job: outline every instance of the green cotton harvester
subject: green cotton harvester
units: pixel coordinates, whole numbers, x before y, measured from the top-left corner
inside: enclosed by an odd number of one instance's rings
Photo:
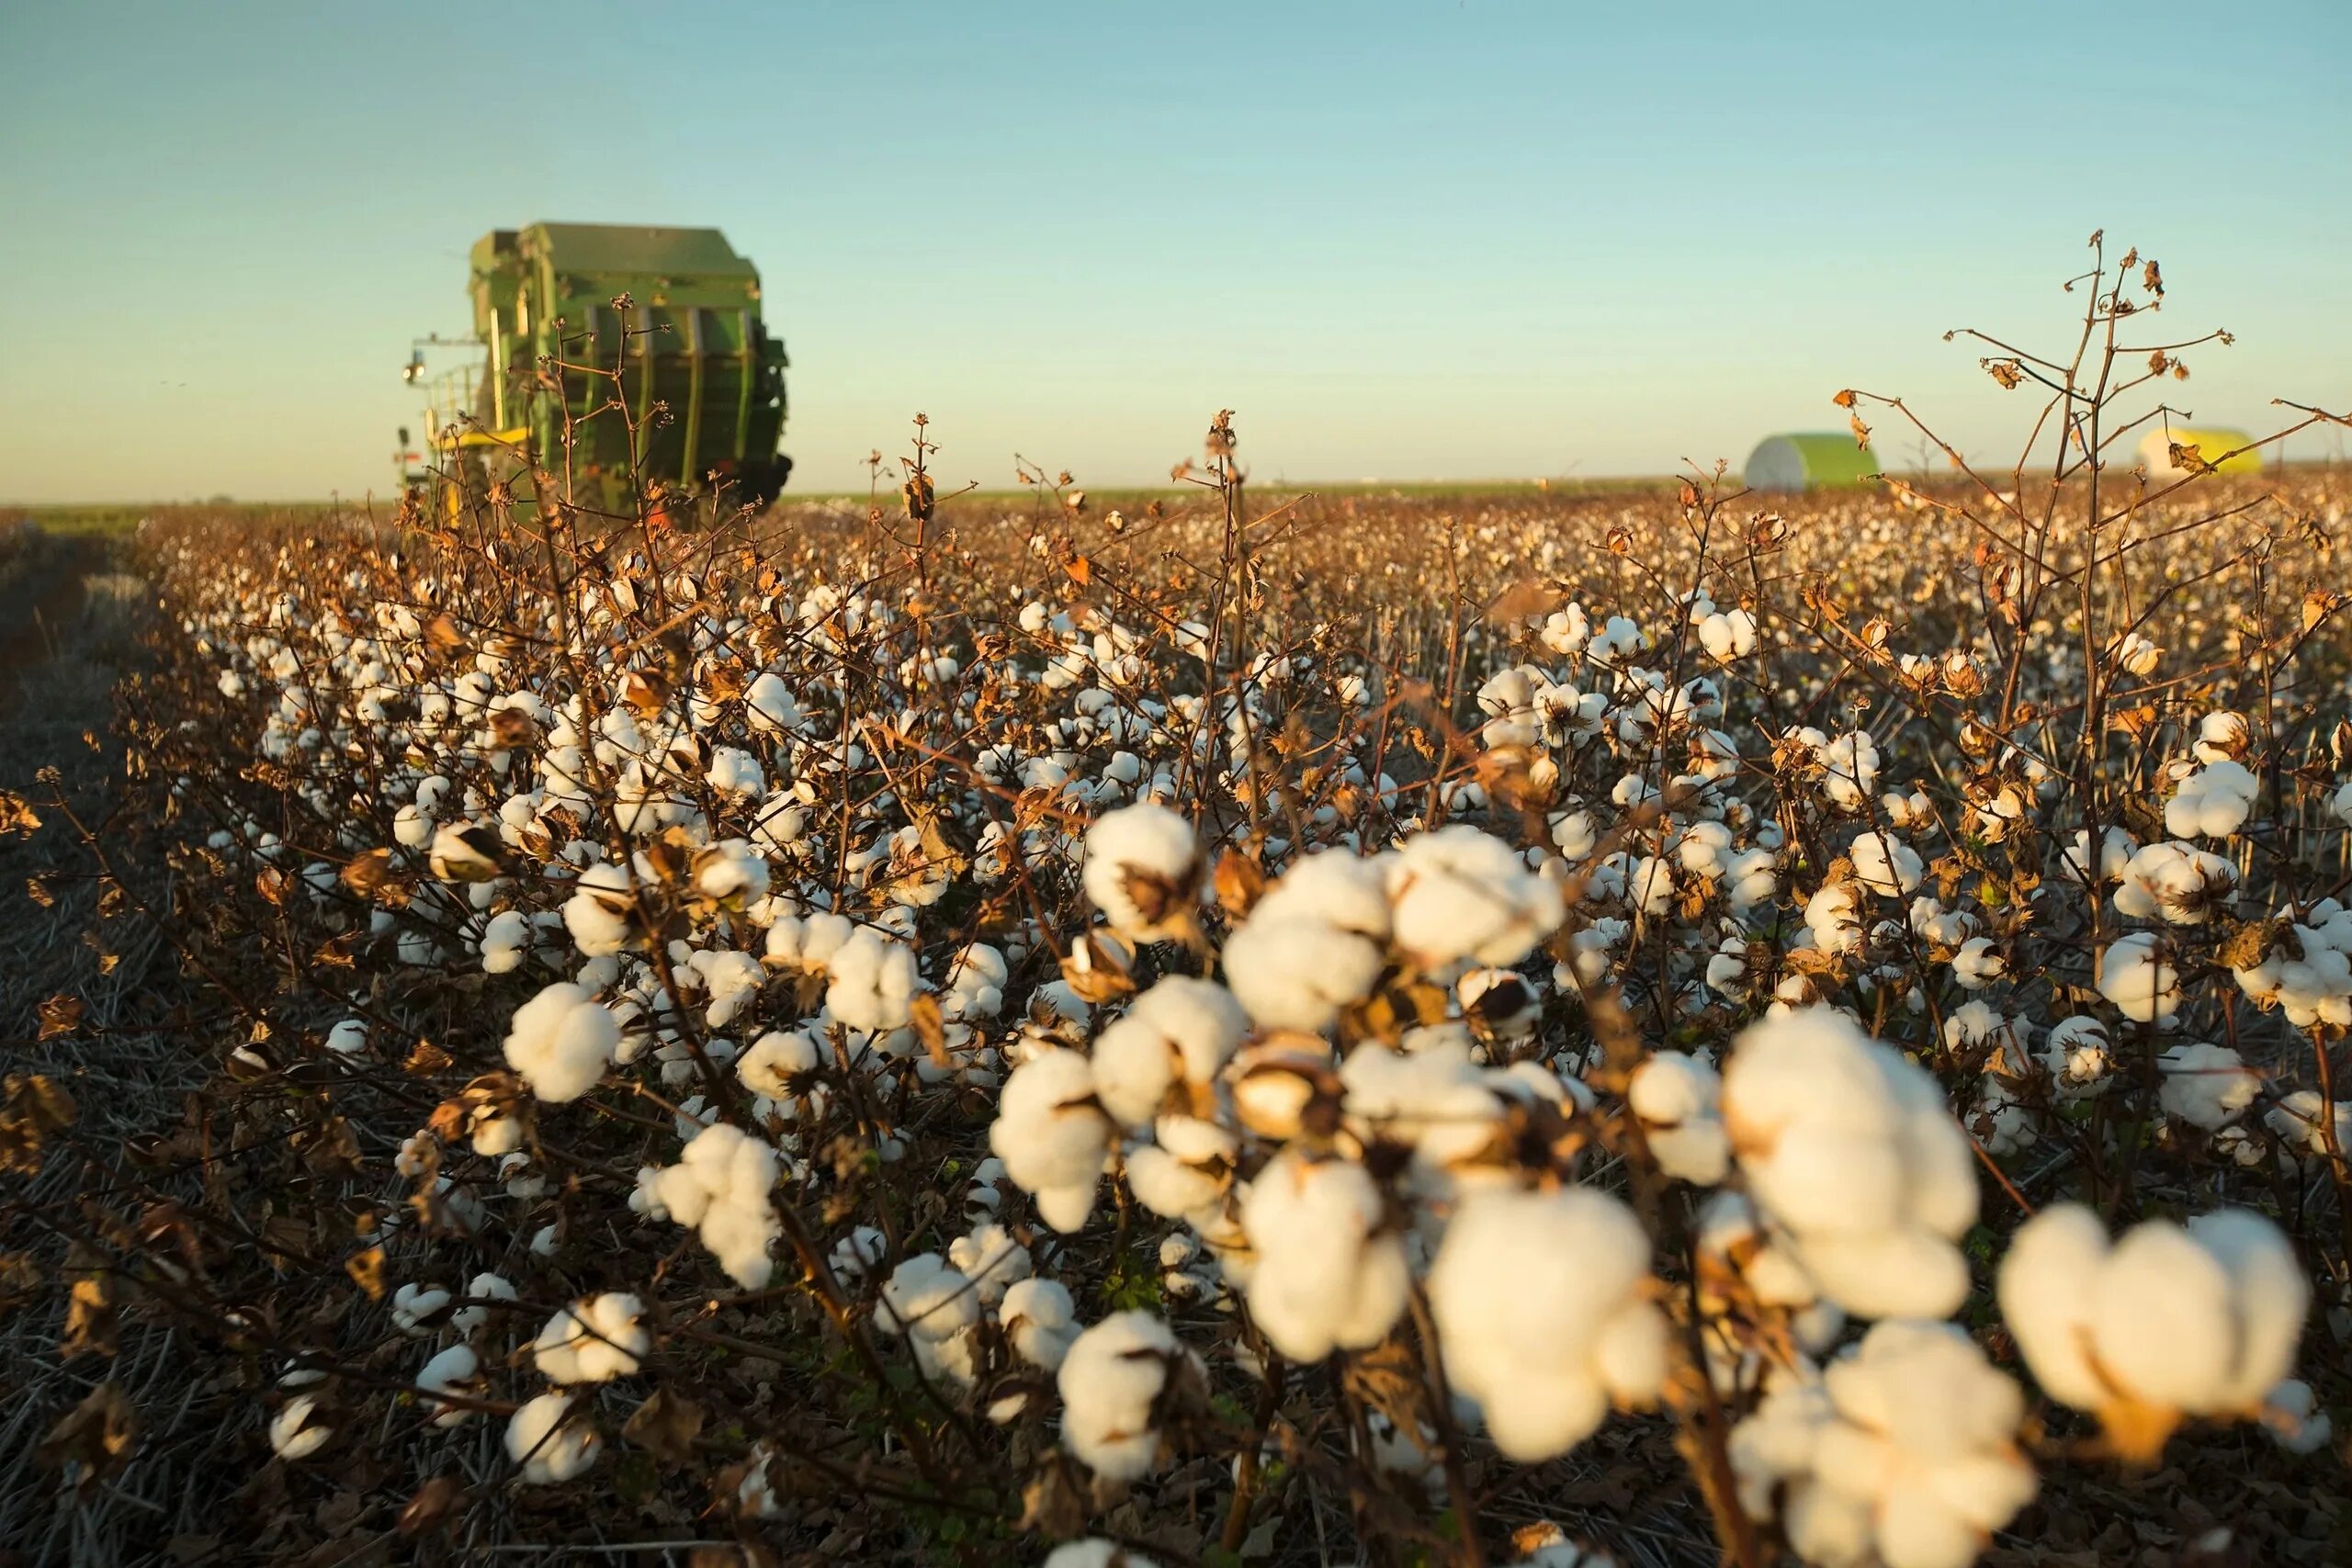
[[[425,394],[425,449],[412,452],[409,431],[401,431],[402,480],[410,486],[446,485],[450,505],[491,479],[513,479],[525,494],[533,460],[570,485],[577,501],[621,512],[656,489],[707,491],[714,474],[730,500],[764,504],[777,495],[792,465],[778,450],[786,416],[785,347],[763,320],[760,274],[716,229],[543,223],[485,234],[469,253],[473,336],[418,338],[404,375]]]

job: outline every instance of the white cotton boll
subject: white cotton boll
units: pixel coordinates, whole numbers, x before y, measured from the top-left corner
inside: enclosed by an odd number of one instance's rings
[[[1859,880],[1867,889],[1885,897],[1898,897],[1910,894],[1920,886],[1925,865],[1917,852],[1893,836],[1876,831],[1859,835],[1849,851]]]
[[[1249,1028],[1250,1019],[1230,991],[1213,982],[1182,976],[1164,978],[1140,996],[1129,1010],[1101,1032],[1092,1047],[1092,1078],[1102,1106],[1130,1130],[1144,1127],[1157,1116],[1172,1089],[1182,1082],[1193,1104],[1205,1106],[1216,1077]]]
[[[1977,1217],[1978,1188],[1973,1150],[1934,1077],[1908,1058],[1866,1035],[1841,1011],[1817,1005],[1760,1021],[1738,1036],[1723,1074],[1722,1113],[1757,1205],[1787,1232],[1792,1252],[1817,1280],[1825,1297],[1862,1316],[1941,1316],[1956,1309],[1969,1291],[1968,1267],[1954,1245]]]
[[[446,1348],[428,1360],[417,1375],[416,1385],[428,1393],[452,1393],[463,1396],[480,1397],[479,1355],[469,1345],[460,1344]],[[434,1425],[446,1428],[460,1426],[477,1412],[455,1404],[428,1398],[423,1402],[427,1409],[435,1411]]]
[[[2097,966],[2099,993],[2134,1021],[2169,1025],[2176,1020],[2181,998],[2178,969],[2163,955],[2156,935],[2141,931],[2121,937],[2101,953]]]
[[[1236,1136],[1216,1123],[1188,1116],[1170,1115],[1159,1118],[1154,1128],[1157,1142],[1137,1144],[1125,1156],[1125,1176],[1137,1201],[1155,1213],[1170,1218],[1191,1218],[1212,1210],[1227,1189],[1239,1154]]]
[[[390,1310],[395,1327],[413,1337],[424,1337],[433,1333],[443,1322],[452,1297],[448,1291],[439,1287],[411,1284],[399,1286],[393,1294]]]
[[[1679,1052],[1657,1052],[1636,1068],[1628,1084],[1627,1103],[1644,1127],[1646,1145],[1667,1177],[1702,1186],[1712,1186],[1723,1181],[1729,1169],[1729,1138],[1717,1114],[1721,1078],[1710,1063]]]
[[[1182,1346],[1165,1323],[1145,1311],[1132,1310],[1113,1314],[1084,1331],[1070,1343],[1056,1374],[1063,1406],[1062,1440],[1065,1447],[1107,1481],[1135,1481],[1159,1467],[1160,1438],[1152,1423],[1153,1409],[1172,1381],[1199,1384],[1206,1373],[1196,1354]]]
[[[991,1151],[1003,1161],[1007,1177],[1035,1199],[1040,1214],[1056,1231],[1081,1229],[1090,1212],[1111,1145],[1112,1124],[1096,1098],[1090,1062],[1076,1052],[1056,1046],[1016,1067],[1004,1085],[989,1135]]]
[[[534,931],[530,917],[523,911],[508,910],[496,915],[487,923],[478,944],[484,972],[492,975],[510,973],[521,965],[532,944]]]
[[[593,1427],[583,1419],[571,1419],[572,1395],[553,1391],[526,1402],[512,1416],[503,1441],[509,1459],[522,1467],[519,1479],[526,1484],[559,1483],[573,1479],[592,1467],[602,1444]]]
[[[2253,743],[2253,728],[2245,715],[2229,710],[2221,710],[2204,716],[2199,721],[2199,737],[2191,748],[2198,761],[2209,764],[2243,756]]]
[[[912,1256],[899,1264],[884,1285],[875,1325],[887,1334],[944,1341],[961,1333],[978,1321],[980,1303],[971,1280],[935,1253]]]
[[[784,1101],[793,1096],[795,1084],[818,1068],[820,1057],[817,1041],[804,1030],[765,1032],[734,1063],[739,1079],[753,1094],[772,1100]],[[814,1093],[821,1097],[821,1088],[811,1087]]]
[[[1251,910],[1251,919],[1307,920],[1385,942],[1390,933],[1392,918],[1385,877],[1394,855],[1364,857],[1337,849],[1313,852],[1294,863],[1267,890]]]
[[[508,1064],[529,1083],[538,1099],[555,1103],[576,1100],[594,1086],[613,1061],[619,1043],[619,1027],[611,1011],[597,1001],[593,992],[576,984],[559,982],[546,987],[514,1013],[503,1048]]]
[[[1808,899],[1803,916],[1817,947],[1830,953],[1859,953],[1863,943],[1860,888],[1852,882],[1835,882],[1824,886]]]
[[[2319,1408],[2315,1393],[2307,1382],[2290,1379],[2277,1384],[2265,1398],[2262,1419],[2274,1440],[2290,1454],[2308,1455],[2329,1446],[2334,1435],[2330,1415]]]
[[[1973,991],[1991,986],[2007,974],[2006,960],[1988,937],[1977,936],[1965,941],[1954,954],[1951,965],[1954,977],[1964,989]]]
[[[414,804],[402,806],[395,815],[392,835],[396,842],[408,849],[422,849],[431,842],[436,828],[431,817]]]
[[[1050,1371],[1057,1370],[1079,1334],[1073,1302],[1067,1288],[1057,1280],[1032,1277],[1014,1280],[1006,1290],[997,1307],[997,1318],[1015,1353],[1034,1366]]]
[[[324,1412],[316,1395],[301,1394],[289,1400],[269,1422],[268,1438],[276,1456],[288,1462],[300,1461],[325,1446],[334,1436],[334,1427],[324,1419]]]
[[[994,1307],[1012,1284],[1031,1275],[1035,1262],[1028,1249],[1001,1226],[986,1223],[951,1243],[946,1258],[952,1267],[971,1280],[978,1302],[984,1307]]]
[[[2248,817],[2260,789],[2257,777],[2238,761],[2226,759],[2212,762],[2182,781],[2164,809],[2166,830],[2177,837],[2226,837],[2238,831]]]
[[[738,748],[720,746],[713,749],[709,764],[705,774],[705,781],[715,792],[747,801],[758,801],[765,793],[765,778],[758,760],[749,752]]]
[[[2243,1057],[2233,1049],[2207,1043],[2189,1043],[2170,1047],[2159,1055],[2157,1065],[2164,1077],[2159,1099],[2165,1113],[2210,1132],[2222,1127],[2252,1102],[2260,1089],[2260,1077],[2245,1066]]]
[[[1318,1362],[1337,1349],[1361,1349],[1380,1342],[1403,1311],[1411,1276],[1398,1237],[1385,1232],[1385,1208],[1378,1187],[1360,1165],[1342,1159],[1317,1159],[1290,1148],[1275,1157],[1252,1181],[1240,1211],[1241,1224],[1260,1261],[1249,1280],[1248,1299],[1251,1318],[1277,1349],[1295,1362]]]
[[[325,1043],[328,1051],[338,1055],[350,1056],[363,1054],[368,1044],[368,1028],[363,1020],[350,1019],[337,1023],[328,1035]]]
[[[1563,922],[1566,911],[1558,887],[1532,873],[1514,848],[1471,826],[1457,824],[1410,837],[1385,867],[1395,944],[1427,970],[1441,970],[1465,959],[1498,967],[1514,965]]]
[[[2041,1059],[2061,1098],[2071,1100],[2103,1092],[2111,1084],[2110,1043],[2105,1025],[2094,1018],[2078,1014],[2052,1026],[2041,1047]]]
[[[2160,919],[2176,925],[2200,925],[2209,922],[2214,911],[2230,904],[2239,880],[2234,864],[2220,856],[2181,843],[2161,842],[2139,850],[2126,865],[2113,899],[2117,913],[2132,919]]]
[[[2003,1316],[2037,1380],[2052,1399],[2098,1414],[2127,1459],[2151,1461],[2182,1416],[2241,1418],[2256,1416],[2265,1395],[2289,1374],[2310,1299],[2309,1282],[2286,1239],[2269,1221],[2245,1210],[2226,1210],[2193,1218],[2186,1227],[2157,1219],[2136,1226],[2110,1247],[2099,1218],[2078,1204],[2048,1207],[2016,1233],[2001,1267],[1997,1292]]]
[[[1191,824],[1161,806],[1144,802],[1107,813],[1095,821],[1086,834],[1082,878],[1087,896],[1116,931],[1138,941],[1160,940],[1190,931],[1200,853]]]
[[[870,928],[860,927],[831,955],[828,963],[832,977],[826,994],[826,1009],[845,1026],[880,1035],[905,1027],[910,1019],[913,998],[922,990],[914,951],[901,942],[893,942]]]
[[[2279,1141],[2282,1154],[2290,1157],[2301,1156],[2321,1160],[2330,1159],[2335,1153],[2352,1154],[2352,1100],[2329,1104],[2316,1089],[2301,1089],[2287,1095],[2265,1113],[2264,1123]]]
[[[1718,662],[1728,664],[1751,653],[1757,645],[1757,627],[1754,618],[1744,608],[1708,615],[1700,622],[1698,629],[1700,639],[1708,655]]]
[[[493,1272],[483,1272],[474,1276],[463,1294],[478,1303],[485,1299],[506,1302],[516,1300],[515,1287],[502,1276]],[[485,1304],[469,1304],[458,1308],[450,1318],[450,1327],[460,1335],[469,1337],[485,1325],[492,1308]]]
[[[618,953],[635,939],[628,914],[634,897],[629,872],[625,867],[603,863],[587,867],[577,879],[575,891],[563,906],[562,917],[576,947],[584,957],[593,958]]]
[[[1065,1543],[1054,1549],[1044,1561],[1043,1568],[1160,1568],[1156,1561],[1114,1542],[1091,1538]]]
[[[1791,1379],[1733,1432],[1729,1450],[1744,1507],[1762,1515],[1778,1494],[1791,1546],[1808,1562],[1839,1565],[1872,1562],[1886,1568],[1965,1568],[2036,1494],[2037,1478],[2013,1440],[2023,1410],[2019,1391],[1958,1327],[1932,1321],[1882,1323],[1832,1363],[1819,1382]]]
[[[1816,746],[1816,759],[1823,771],[1820,789],[1832,805],[1841,810],[1857,813],[1865,807],[1876,787],[1880,759],[1873,739],[1866,731],[1857,731]]]
[[[1222,954],[1225,980],[1251,1019],[1262,1026],[1314,1032],[1329,1027],[1343,1009],[1365,996],[1385,964],[1384,952],[1373,940],[1311,918],[1292,918],[1259,909],[1228,937]]]
[[[766,896],[772,880],[766,863],[748,840],[739,838],[721,840],[697,852],[690,864],[695,890],[701,897],[733,908],[752,903]]]
[[[650,1345],[650,1336],[641,1322],[643,1304],[636,1295],[626,1292],[606,1292],[557,1310],[532,1345],[537,1366],[551,1382],[563,1384],[604,1382],[635,1373]]]
[[[750,1292],[764,1288],[773,1274],[770,1248],[782,1231],[770,1197],[779,1173],[775,1150],[729,1123],[716,1122],[692,1132],[679,1164],[655,1172],[648,1184],[649,1213],[697,1228],[702,1242],[738,1285]]]
[[[1428,1291],[1446,1370],[1455,1393],[1478,1404],[1490,1435],[1507,1457],[1531,1462],[1564,1452],[1596,1429],[1613,1403],[1635,1407],[1654,1401],[1665,1379],[1667,1321],[1652,1302],[1648,1235],[1622,1202],[1587,1188],[1545,1192],[1499,1189],[1478,1191],[1457,1211],[1428,1277]]]
[[[2331,808],[2339,820],[2348,827],[2352,827],[2352,781],[2347,781],[2335,791],[2331,803]]]

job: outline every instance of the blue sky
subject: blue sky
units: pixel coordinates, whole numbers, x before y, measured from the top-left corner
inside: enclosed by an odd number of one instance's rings
[[[413,334],[465,326],[465,250],[484,230],[543,220],[716,224],[763,269],[768,310],[791,348],[795,489],[861,486],[867,450],[900,450],[911,412],[929,413],[944,478],[1009,483],[1015,451],[1099,485],[1159,478],[1227,405],[1261,478],[1388,479],[1650,472],[1744,453],[1766,431],[1835,425],[1829,395],[1846,383],[1907,394],[1973,452],[2005,451],[2026,412],[1939,334],[1966,323],[2054,340],[2075,303],[2059,290],[2095,227],[2164,261],[2173,333],[2226,325],[2239,346],[2196,355],[2180,399],[2204,418],[2259,424],[2270,396],[2352,404],[2352,5],[1577,6],[1476,0],[1333,5],[820,5],[164,4],[20,0],[0,7],[0,501],[358,495],[390,479],[393,428],[414,415],[397,372]]]

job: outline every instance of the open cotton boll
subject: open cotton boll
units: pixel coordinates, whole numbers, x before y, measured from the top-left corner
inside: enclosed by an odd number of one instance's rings
[[[508,910],[493,916],[486,925],[478,944],[485,973],[496,975],[509,973],[519,967],[530,950],[535,933],[530,917],[523,911]]]
[[[2248,1418],[2257,1416],[2265,1395],[2290,1373],[2310,1298],[2310,1284],[2284,1235],[2268,1220],[2244,1210],[2224,1210],[2196,1217],[2185,1227],[2162,1220],[2144,1221],[2110,1247],[2102,1221],[2087,1208],[2071,1203],[2047,1207],[2017,1232],[2002,1261],[1997,1288],[2002,1314],[2037,1381],[2052,1399],[2098,1415],[2120,1451],[2137,1461],[2151,1461],[2183,1416]]]
[[[2279,1141],[2282,1156],[2326,1160],[2339,1154],[2352,1154],[2352,1101],[2327,1102],[2316,1089],[2301,1089],[2284,1097],[2265,1113],[2264,1123]]]
[[[1012,1284],[1031,1275],[1035,1262],[1027,1247],[1001,1226],[985,1223],[950,1244],[947,1261],[972,1281],[976,1297],[982,1306],[994,1307]]]
[[[290,1463],[303,1460],[325,1446],[334,1438],[335,1429],[328,1420],[318,1395],[300,1394],[288,1400],[269,1422],[268,1438],[276,1456]]]
[[[1119,808],[1099,817],[1087,832],[1081,876],[1085,892],[1116,931],[1136,941],[1153,941],[1187,935],[1194,929],[1193,908],[1200,874],[1199,850],[1192,825],[1164,807],[1147,802]]]
[[[997,1318],[1015,1353],[1031,1364],[1047,1371],[1057,1370],[1079,1334],[1073,1301],[1067,1288],[1057,1280],[1032,1277],[1015,1280],[1006,1290],[997,1307]]]
[[[594,1465],[602,1441],[586,1419],[572,1419],[573,1396],[563,1392],[549,1392],[525,1403],[510,1419],[503,1442],[510,1460],[521,1466],[520,1482],[528,1484],[560,1483],[580,1476]]]
[[[747,840],[736,837],[710,844],[697,852],[689,865],[696,894],[714,902],[736,908],[757,901],[767,894],[772,880],[766,863]]]
[[[574,884],[575,890],[562,907],[562,918],[575,946],[582,956],[592,958],[619,953],[633,942],[636,934],[629,917],[636,898],[629,869],[611,863],[600,863],[584,868]]]
[[[1362,1349],[1382,1340],[1404,1309],[1411,1275],[1398,1237],[1385,1232],[1385,1206],[1379,1189],[1361,1165],[1344,1159],[1314,1157],[1294,1147],[1282,1152],[1254,1179],[1240,1209],[1241,1225],[1260,1260],[1250,1277],[1247,1297],[1251,1318],[1275,1348],[1296,1363],[1318,1362],[1337,1349]]]
[[[1718,1114],[1721,1080],[1712,1064],[1679,1052],[1658,1051],[1636,1068],[1628,1084],[1627,1103],[1644,1127],[1646,1145],[1667,1177],[1702,1186],[1713,1186],[1724,1180],[1729,1167],[1729,1139]]]
[[[2189,1043],[2170,1047],[2160,1055],[2156,1063],[2163,1077],[2159,1100],[2166,1113],[2209,1132],[2219,1129],[2252,1103],[2260,1088],[2260,1077],[2245,1066],[2242,1055],[2228,1047],[2204,1043]]]
[[[506,1060],[543,1101],[560,1102],[576,1100],[594,1086],[613,1061],[620,1041],[617,1021],[586,987],[560,981],[545,987],[514,1012],[503,1046]]]
[[[2267,1394],[2261,1419],[2275,1441],[2290,1453],[2306,1456],[2329,1445],[2334,1434],[2330,1415],[2319,1408],[2315,1393],[2306,1382],[2290,1379],[2278,1384]]]
[[[978,1321],[980,1303],[971,1280],[935,1253],[923,1253],[902,1260],[884,1285],[875,1325],[884,1332],[944,1341],[962,1332]]]
[[[1113,1314],[1082,1332],[1069,1345],[1057,1371],[1057,1386],[1063,1403],[1062,1445],[1107,1481],[1135,1481],[1155,1471],[1159,1465],[1160,1436],[1153,1425],[1154,1411],[1172,1384],[1199,1388],[1206,1371],[1196,1354],[1182,1346],[1165,1323],[1147,1311],[1130,1310]]]
[[[2258,778],[2240,762],[2227,758],[2212,762],[2181,781],[2165,808],[2165,829],[2177,837],[2226,837],[2238,831],[2250,813],[2260,788]]]
[[[1886,1568],[1966,1568],[2037,1493],[2037,1478],[2013,1440],[2024,1407],[2017,1385],[1993,1367],[1962,1330],[1944,1323],[1895,1321],[1880,1324],[1831,1364],[1821,1380],[1797,1379],[1781,1383],[1731,1435],[1728,1449],[1744,1510],[1768,1517],[1777,1498],[1789,1544],[1802,1560],[1832,1568],[1869,1562]]]
[[[1316,1032],[1329,1028],[1345,1008],[1367,996],[1386,961],[1381,947],[1369,938],[1315,919],[1293,918],[1260,909],[1230,934],[1222,950],[1225,981],[1251,1019],[1262,1027]]]
[[[869,927],[859,927],[830,955],[827,964],[832,977],[826,993],[826,1009],[844,1026],[880,1035],[905,1027],[910,1020],[912,1000],[922,988],[913,949],[887,938]]]
[[[1091,1211],[1111,1145],[1114,1126],[1097,1100],[1090,1061],[1073,1050],[1055,1046],[1022,1064],[1009,1077],[1000,1095],[998,1117],[990,1128],[989,1144],[1012,1182],[1034,1196],[1041,1217],[1056,1230],[1068,1232],[1082,1227]]]
[[[1159,1568],[1156,1561],[1118,1543],[1091,1538],[1064,1543],[1054,1549],[1044,1561],[1043,1568]]]
[[[1826,1299],[1862,1316],[1939,1316],[1956,1310],[1970,1288],[1967,1266],[1955,1245],[1977,1218],[1978,1190],[1973,1152],[1935,1078],[1917,1064],[1865,1034],[1844,1012],[1816,1005],[1758,1021],[1736,1038],[1723,1074],[1721,1111],[1757,1206],[1782,1230]]]
[[[2134,1021],[2169,1025],[2177,1019],[2181,998],[2178,970],[2165,956],[2155,934],[2139,931],[2118,939],[2100,953],[2096,969],[2099,993]]]
[[[779,1174],[775,1150],[729,1123],[715,1122],[692,1134],[678,1165],[639,1176],[650,1216],[696,1227],[703,1242],[730,1278],[745,1290],[763,1289],[773,1274],[773,1261],[768,1250],[782,1230],[769,1197]]]
[[[2189,845],[2167,841],[2151,844],[2136,852],[2126,864],[2113,898],[2117,913],[2132,919],[2160,919],[2174,925],[2204,925],[2233,897],[2239,881],[2235,865],[2228,860]]]
[[[493,1271],[476,1274],[463,1293],[477,1303],[490,1300],[511,1302],[516,1300],[516,1291],[511,1282]],[[451,1329],[461,1335],[469,1336],[485,1325],[492,1308],[486,1304],[469,1304],[458,1308],[449,1319]]]
[[[1666,1379],[1668,1323],[1651,1300],[1650,1245],[1645,1232],[1621,1201],[1587,1188],[1552,1191],[1482,1190],[1464,1202],[1449,1226],[1427,1283],[1444,1365],[1454,1393],[1477,1403],[1491,1438],[1509,1458],[1532,1462],[1563,1453],[1598,1427],[1613,1404],[1637,1407],[1654,1402]]]
[[[1531,871],[1516,849],[1474,827],[1459,823],[1411,837],[1385,864],[1385,879],[1392,916],[1392,941],[1424,970],[1438,971],[1466,960],[1495,967],[1514,965],[1562,923],[1566,911],[1559,887]]]
[[[606,1292],[557,1310],[532,1345],[537,1366],[551,1382],[563,1384],[604,1382],[635,1373],[651,1341],[642,1321],[643,1304],[635,1294],[625,1292]]]
[[[452,1297],[447,1290],[439,1287],[401,1284],[393,1293],[390,1309],[395,1327],[413,1337],[424,1337],[433,1333],[444,1321]]]
[[[803,1083],[820,1063],[820,1053],[816,1040],[804,1030],[765,1032],[737,1059],[735,1066],[738,1078],[752,1094],[779,1102],[793,1097],[795,1083]],[[821,1088],[808,1084],[809,1090],[821,1096]]]
[[[1183,1085],[1189,1108],[1206,1111],[1216,1077],[1249,1028],[1249,1017],[1230,992],[1214,982],[1177,975],[1161,979],[1096,1038],[1091,1052],[1093,1086],[1103,1108],[1130,1130],[1149,1125],[1174,1088]]]
[[[1925,866],[1918,853],[1905,843],[1886,833],[1874,831],[1861,834],[1854,840],[1849,852],[1859,880],[1867,888],[1884,897],[1906,896],[1919,887]]]
[[[428,1360],[416,1378],[417,1386],[428,1393],[449,1393],[468,1397],[480,1397],[483,1386],[479,1375],[480,1357],[473,1348],[463,1343],[446,1348]],[[427,1409],[435,1411],[434,1425],[444,1428],[454,1427],[471,1418],[476,1412],[463,1405],[428,1398],[423,1402]]]
[[[1736,609],[1707,615],[1699,623],[1698,632],[1702,645],[1711,658],[1721,663],[1730,663],[1751,653],[1757,645],[1757,626],[1753,616],[1745,609]]]
[[[368,1024],[362,1020],[347,1019],[337,1023],[328,1035],[325,1043],[328,1051],[338,1055],[349,1056],[362,1054],[367,1046],[368,1032]]]

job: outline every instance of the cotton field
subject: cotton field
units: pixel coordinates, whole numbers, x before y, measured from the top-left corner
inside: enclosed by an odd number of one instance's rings
[[[301,520],[233,534],[164,520],[141,543],[164,609],[151,668],[120,694],[127,792],[117,819],[82,825],[90,869],[159,929],[196,992],[175,1025],[206,1081],[130,1145],[103,1147],[18,1077],[8,1117],[17,1169],[82,1164],[83,1190],[41,1211],[75,1248],[51,1325],[91,1356],[164,1332],[201,1379],[214,1464],[271,1518],[254,1551],[311,1562],[646,1544],[698,1562],[1883,1564],[2339,1561],[2351,1114],[2335,1085],[2352,1014],[2352,712],[2336,479],[2057,486],[2054,514],[2011,492],[1876,491],[1770,502],[1702,474],[1677,495],[1257,498],[1217,427],[1190,492],[1115,512],[1049,485],[1031,502],[933,502],[927,479],[887,507],[607,524],[495,492],[458,521]],[[58,1485],[95,1484],[108,1459],[74,1430]]]

